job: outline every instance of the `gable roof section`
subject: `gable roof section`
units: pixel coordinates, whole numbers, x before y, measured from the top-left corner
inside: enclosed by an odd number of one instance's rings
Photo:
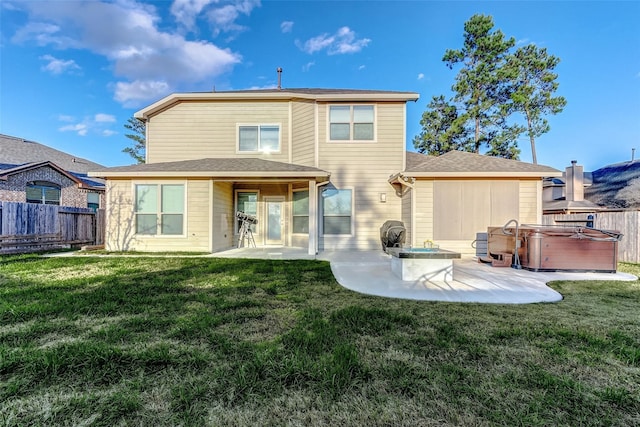
[[[329,102],[333,101],[350,102],[400,102],[417,101],[419,94],[412,92],[373,90],[343,89],[297,88],[290,89],[271,89],[210,92],[174,93],[135,113],[133,117],[144,121],[156,114],[178,103],[188,101],[221,101],[242,100],[246,101],[269,100],[308,100]]]
[[[77,184],[81,188],[104,189],[104,185],[103,183],[86,179],[84,180],[69,172],[61,168],[54,163],[47,161],[34,163],[29,163],[8,169],[0,170],[0,180],[8,181],[8,177],[17,174],[44,167],[49,167]]]
[[[328,178],[330,173],[318,168],[254,158],[207,158],[194,160],[134,165],[130,166],[106,168],[95,172],[91,172],[89,176],[97,176],[110,178],[121,177],[152,177],[156,178],[177,177],[219,177],[242,178],[318,178],[323,180]]]
[[[519,177],[523,178],[527,177],[532,178],[562,176],[562,172],[552,167],[496,157],[461,151],[451,151],[439,156],[433,156],[412,152],[407,152],[406,170],[404,174],[415,178],[428,177],[470,178],[475,177],[480,178]]]

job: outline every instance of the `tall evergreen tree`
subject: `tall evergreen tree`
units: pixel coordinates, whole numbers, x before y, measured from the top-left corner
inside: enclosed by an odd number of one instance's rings
[[[474,15],[464,25],[464,42],[461,50],[446,50],[443,60],[450,69],[459,64],[463,65],[456,77],[456,81],[452,88],[455,94],[453,100],[463,105],[467,125],[473,129],[473,151],[479,154],[481,146],[486,145],[491,148],[493,138],[499,136],[505,122],[500,105],[506,100],[505,82],[508,78],[508,70],[505,66],[509,51],[515,44],[515,38],[506,39],[504,35],[500,30],[492,31],[494,25],[492,17],[481,15]],[[501,138],[501,147],[506,142]]]
[[[421,119],[422,131],[413,140],[415,148],[422,153],[439,154],[455,149],[480,153],[481,149],[489,155],[518,160],[520,151],[516,142],[521,134],[526,133],[529,137],[532,149],[533,163],[537,163],[535,148],[535,138],[548,131],[550,127],[543,115],[560,113],[566,104],[565,98],[552,96],[558,87],[557,76],[553,71],[560,60],[534,45],[522,47],[511,53],[515,43],[514,38],[506,38],[500,30],[493,31],[493,21],[490,16],[474,15],[464,25],[464,42],[461,50],[446,50],[443,60],[450,69],[461,65],[452,88],[453,96],[448,102],[443,95],[433,97]],[[522,113],[526,122],[513,120],[514,113]]]
[[[133,117],[130,117],[124,127],[133,133],[124,134],[126,137],[133,141],[133,145],[125,148],[121,151],[127,153],[139,164],[145,163],[146,137],[146,124],[143,122],[138,120]]]
[[[514,77],[510,91],[510,103],[506,105],[507,109],[522,113],[527,123],[525,132],[529,138],[531,146],[533,163],[537,163],[535,139],[550,130],[548,122],[542,115],[547,114],[556,114],[562,111],[566,103],[566,98],[559,96],[552,96],[558,87],[557,76],[553,71],[560,61],[557,57],[548,54],[545,48],[539,48],[531,44],[516,50],[514,54],[509,56],[507,62],[507,68]]]
[[[465,128],[461,122],[456,106],[447,102],[443,95],[433,97],[422,116],[420,123],[422,127],[422,131],[414,138],[413,142],[414,146],[419,152],[431,155],[439,155],[454,150],[458,150],[467,151],[465,146],[467,133]]]

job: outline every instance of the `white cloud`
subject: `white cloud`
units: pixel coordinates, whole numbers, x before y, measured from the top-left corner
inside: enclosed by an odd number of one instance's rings
[[[65,72],[72,73],[77,70],[81,70],[81,67],[77,65],[74,60],[64,60],[56,58],[50,55],[45,55],[38,58],[42,60],[47,61],[47,64],[41,67],[41,70],[50,72],[55,75],[61,74]]]
[[[58,120],[64,122],[71,122],[75,121],[75,118],[73,116],[65,115],[60,114],[59,116],[58,114]]]
[[[158,28],[160,18],[153,5],[138,3],[132,0],[118,0],[114,2],[91,1],[87,2],[26,2],[22,4],[29,11],[31,22],[17,32],[12,40],[19,43],[34,42],[40,45],[52,45],[61,50],[69,48],[89,51],[104,57],[112,63],[112,69],[119,80],[110,86],[114,89],[114,99],[134,107],[153,99],[159,94],[165,95],[167,90],[187,84],[211,82],[218,76],[229,71],[242,60],[241,56],[228,49],[223,49],[208,41],[188,41],[184,35]],[[252,0],[245,0],[219,8],[227,11],[217,17],[220,27],[233,27],[233,17],[241,13],[249,13],[259,2]],[[212,1],[175,1],[175,11],[182,10],[181,19],[188,23],[189,13],[197,15]]]
[[[115,99],[126,107],[131,106],[137,106],[139,100],[145,100],[147,101],[160,98],[171,92],[171,88],[166,81],[137,80],[132,82],[117,82],[115,86]]]
[[[207,13],[209,20],[213,27],[213,32],[214,36],[218,35],[221,31],[230,32],[237,32],[246,30],[246,27],[240,25],[235,22],[240,16],[242,14],[248,16],[254,8],[260,6],[260,0],[237,0],[218,8],[213,9]]]
[[[107,114],[101,113],[97,113],[94,117],[95,122],[107,123],[111,123],[116,121],[116,120],[115,116]]]
[[[87,124],[83,123],[77,123],[79,124],[67,125],[63,126],[59,128],[59,131],[64,132],[75,132],[79,135],[82,136],[86,136],[88,131],[88,127]]]
[[[276,89],[278,85],[274,84],[266,84],[268,85],[260,86],[252,86],[245,89],[248,90],[255,90],[272,89]]]
[[[58,115],[58,120],[65,123],[69,123],[58,128],[59,131],[64,132],[74,132],[81,136],[86,136],[90,131],[94,134],[99,134],[105,136],[109,136],[116,133],[115,131],[105,128],[108,124],[117,122],[115,116],[103,113],[98,113],[92,116],[86,116],[83,120],[78,122],[74,117],[62,114]]]
[[[59,34],[61,29],[60,26],[54,24],[42,22],[29,22],[15,33],[11,40],[13,43],[22,43],[30,40],[35,42],[39,46],[53,45],[59,48],[70,48],[77,47],[77,42],[70,38]]]
[[[364,65],[360,65],[358,68],[358,70],[363,70],[367,67]]]
[[[372,41],[367,38],[356,39],[355,32],[348,27],[344,26],[337,30],[336,33],[331,35],[326,33],[312,38],[303,43],[296,41],[298,47],[305,52],[311,54],[318,51],[326,50],[329,55],[353,53],[359,52]]]
[[[417,77],[418,80],[420,80],[424,79],[425,76],[424,73],[419,73]]]
[[[183,24],[186,28],[191,29],[194,27],[196,18],[203,10],[207,6],[212,3],[216,3],[216,0],[174,0],[170,10],[177,22]]]
[[[303,72],[307,72],[309,71],[311,67],[315,65],[315,62],[313,61],[311,62],[306,63],[308,64],[303,65],[302,70]]]
[[[288,33],[292,32],[293,27],[294,23],[293,21],[283,21],[280,26],[282,33]]]

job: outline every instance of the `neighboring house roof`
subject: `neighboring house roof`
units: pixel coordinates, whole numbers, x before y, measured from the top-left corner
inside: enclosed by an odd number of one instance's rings
[[[317,168],[255,158],[208,158],[195,160],[133,165],[129,166],[106,168],[89,174],[93,176],[110,177],[220,177],[249,178],[253,177],[270,178],[316,178],[327,179],[331,173]]]
[[[0,180],[7,180],[9,176],[44,167],[49,167],[55,170],[62,175],[74,182],[80,187],[87,188],[94,188],[103,189],[104,185],[103,183],[87,179],[81,179],[75,175],[61,168],[55,164],[49,161],[44,161],[46,162],[29,163],[8,169],[4,169],[0,170]]]
[[[407,152],[407,158],[405,175],[418,178],[423,177],[537,177],[562,176],[562,171],[547,166],[467,152],[459,151],[451,151],[439,156],[433,156],[412,152]]]
[[[74,176],[74,181],[79,180],[84,186],[104,188],[104,181],[99,179],[89,179],[87,173],[91,170],[97,170],[104,167],[97,163],[65,153],[42,144],[16,137],[0,134],[0,172],[6,173],[6,171],[21,167],[31,168],[35,165],[49,162],[57,166],[57,168],[66,172]]]
[[[563,172],[562,177],[550,177],[544,180],[543,187],[549,187],[553,186],[564,187],[566,184],[566,172]],[[583,172],[583,184],[585,188],[592,185],[592,172]]]
[[[579,213],[582,212],[596,212],[602,209],[597,205],[588,200],[572,201],[568,201],[563,198],[562,199],[550,201],[543,201],[543,209],[544,213],[563,212]]]
[[[609,165],[592,172],[592,185],[585,189],[585,198],[601,206],[611,208],[640,208],[640,197],[636,196],[640,193],[640,160],[630,161]]]
[[[419,94],[412,92],[373,90],[342,89],[295,88],[287,89],[269,89],[211,92],[177,93],[171,94],[134,114],[137,119],[145,120],[157,113],[179,102],[190,101],[268,100],[293,100],[298,99],[330,102],[335,101],[364,102],[398,102],[417,101]]]

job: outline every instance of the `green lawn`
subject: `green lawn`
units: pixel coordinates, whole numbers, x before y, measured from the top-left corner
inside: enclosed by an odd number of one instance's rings
[[[358,295],[337,285],[326,262],[185,258],[94,257],[42,258],[34,256],[0,257],[0,422],[4,425],[150,425],[156,426],[316,425],[421,426],[462,425],[617,426],[640,425],[640,282],[557,282],[552,285],[566,297],[561,303],[512,306],[404,301]],[[640,266],[626,264],[619,269],[640,275]]]

